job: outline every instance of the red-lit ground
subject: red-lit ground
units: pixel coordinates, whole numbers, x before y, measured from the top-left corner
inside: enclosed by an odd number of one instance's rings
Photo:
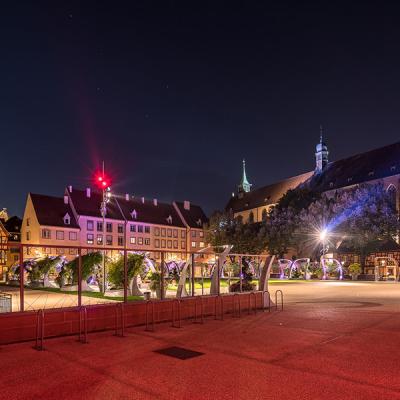
[[[283,312],[259,313],[249,316],[245,312],[239,320],[226,315],[224,322],[208,318],[203,326],[184,321],[181,329],[175,329],[166,324],[157,326],[154,333],[144,332],[142,327],[128,329],[126,338],[113,337],[111,332],[89,335],[90,344],[78,344],[73,337],[47,340],[45,352],[37,352],[31,348],[32,343],[4,346],[0,349],[1,370],[0,379],[0,399],[255,399],[400,399],[400,284],[329,283],[286,284],[285,289],[287,305]],[[199,357],[184,361],[152,352],[168,346],[179,346],[206,353]]]

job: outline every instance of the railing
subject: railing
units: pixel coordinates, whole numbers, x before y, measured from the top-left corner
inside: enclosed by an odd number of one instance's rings
[[[179,299],[175,299],[171,301],[172,315],[172,321],[171,326],[175,328],[181,328],[181,300]],[[177,319],[175,314],[177,309]],[[176,320],[178,321],[178,325],[176,325]],[[176,305],[177,307],[174,306]]]
[[[154,302],[150,300],[146,302],[145,311],[146,311],[145,326],[146,326],[145,329],[147,331],[152,331],[154,332],[155,319],[155,315]],[[151,307],[151,328],[148,326],[150,325],[149,320],[149,307]]]
[[[232,312],[233,317],[241,317],[241,308],[240,295],[237,293],[236,292],[233,296],[233,314]],[[236,308],[238,311],[237,315],[236,313]],[[237,303],[237,308],[236,306]]]
[[[265,312],[265,297],[267,294],[268,304],[268,311],[271,312],[271,303],[270,292],[268,291],[263,291],[262,294],[262,304],[263,312]]]
[[[281,306],[281,311],[283,311],[283,306],[284,308],[283,301],[283,294],[282,290],[276,290],[275,295],[275,309],[278,310],[278,293],[280,294]]]
[[[222,320],[224,319],[224,305],[223,296],[217,295],[219,296],[215,296],[215,300],[214,309],[215,307],[214,319],[217,320],[217,319]],[[218,301],[220,304],[220,308],[221,312],[220,314],[220,318],[218,318],[218,313],[217,309]]]
[[[34,348],[39,351],[43,351],[44,349],[44,312],[42,309],[37,311],[36,318],[36,337],[35,346]]]
[[[204,322],[204,310],[203,297],[199,296],[200,297],[195,297],[194,300],[194,323],[200,323],[203,324]],[[198,311],[197,313],[198,305],[200,302],[200,321],[198,322],[197,317],[198,319]]]
[[[79,327],[78,340],[80,343],[87,344],[88,342],[88,322],[87,307],[80,306],[78,310],[79,314]]]
[[[124,337],[125,327],[125,320],[124,303],[117,303],[115,309],[115,336]],[[120,319],[120,323],[119,325],[119,321]]]
[[[248,313],[250,316],[251,310],[251,299],[254,298],[254,307],[253,310],[255,315],[257,312],[257,302],[256,293],[254,292],[250,292],[248,298]]]

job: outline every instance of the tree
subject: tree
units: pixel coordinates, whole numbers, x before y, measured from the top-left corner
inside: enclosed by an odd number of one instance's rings
[[[131,295],[140,295],[142,294],[137,287],[135,279],[144,272],[144,255],[140,254],[132,253],[127,254],[127,265],[128,287]],[[121,255],[115,260],[108,262],[108,278],[110,282],[116,287],[122,287],[124,283],[124,257]]]

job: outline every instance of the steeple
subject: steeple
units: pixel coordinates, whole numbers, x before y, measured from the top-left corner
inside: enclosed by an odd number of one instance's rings
[[[315,158],[316,156],[316,166],[315,171],[318,173],[322,172],[328,163],[328,158],[329,152],[327,146],[323,141],[323,129],[321,124],[320,127],[320,142],[317,144],[316,149]]]
[[[252,184],[249,183],[247,179],[246,172],[245,164],[245,160],[243,158],[243,170],[242,179],[240,184],[238,187],[238,193],[249,192],[250,192]]]

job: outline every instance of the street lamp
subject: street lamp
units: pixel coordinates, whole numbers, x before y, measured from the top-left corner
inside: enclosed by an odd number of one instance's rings
[[[106,230],[105,219],[107,212],[107,204],[110,200],[111,197],[110,180],[105,174],[104,162],[103,160],[102,168],[102,172],[96,175],[95,182],[97,186],[102,192],[102,200],[100,204],[100,213],[103,219],[103,232],[102,236],[103,252],[103,285],[102,289],[103,295],[106,291],[106,286],[107,282],[106,275],[106,266],[105,259],[106,255],[105,246]]]

